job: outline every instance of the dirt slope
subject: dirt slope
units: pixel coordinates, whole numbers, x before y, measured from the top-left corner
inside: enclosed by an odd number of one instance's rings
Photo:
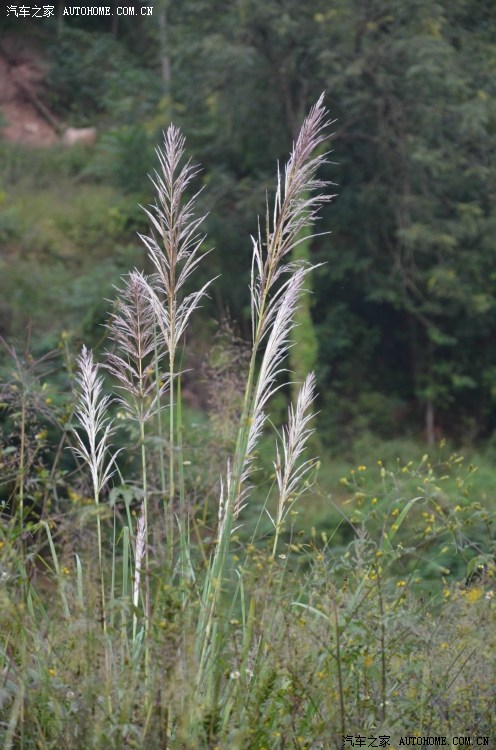
[[[59,140],[56,120],[39,98],[43,91],[43,82],[47,71],[39,52],[29,44],[23,42],[17,38],[1,40],[0,49],[0,126],[0,136],[7,140],[37,146],[51,145]]]

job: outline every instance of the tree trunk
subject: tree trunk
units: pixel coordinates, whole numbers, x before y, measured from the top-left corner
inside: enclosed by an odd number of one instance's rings
[[[64,10],[65,6],[65,0],[59,0],[58,5],[58,9],[56,23],[56,32],[58,39],[62,36],[64,24],[63,15]]]
[[[164,95],[169,98],[171,91],[171,68],[170,59],[168,53],[167,13],[167,0],[163,0],[159,6],[158,13],[160,61],[162,76]]]
[[[432,399],[428,399],[426,404],[425,419],[425,431],[427,443],[429,446],[433,446],[435,443],[435,418],[434,405]]]
[[[112,3],[112,13],[113,13],[112,17],[111,26],[111,34],[116,40],[118,35],[119,17],[116,12],[117,4],[117,0]]]

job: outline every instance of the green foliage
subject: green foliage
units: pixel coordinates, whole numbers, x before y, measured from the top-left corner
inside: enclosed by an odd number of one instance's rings
[[[83,333],[97,339],[101,337],[100,327],[106,317],[106,309],[101,296],[112,297],[112,286],[118,283],[120,276],[143,256],[141,249],[131,242],[132,234],[143,227],[143,219],[136,214],[135,195],[131,201],[115,188],[102,184],[95,184],[95,176],[91,177],[85,149],[55,149],[37,150],[3,144],[1,156],[4,165],[2,203],[0,207],[0,235],[4,250],[0,264],[2,271],[0,282],[3,335],[22,338],[28,323],[35,337],[37,354],[56,347],[62,331],[71,331],[77,336]]]
[[[395,563],[397,571],[401,570],[414,583],[424,584],[432,578],[439,586],[450,574],[460,579],[469,571],[474,552],[494,554],[491,527],[495,521],[487,506],[487,498],[483,492],[477,491],[473,476],[478,469],[471,464],[466,468],[463,456],[446,453],[442,448],[433,463],[426,453],[420,460],[401,463],[400,458],[393,462],[379,459],[375,466],[360,465],[339,481],[352,494],[343,504],[354,506],[347,520],[363,536],[377,538],[378,532],[389,548],[389,539],[395,537],[396,552]],[[408,529],[401,524],[402,511],[407,505],[407,498],[412,496],[418,493],[414,505],[408,513]]]
[[[70,117],[72,126],[94,125],[102,116],[111,116],[123,124],[148,117],[160,95],[159,80],[151,71],[144,71],[125,47],[108,34],[94,33],[72,28],[66,28],[62,37],[54,43],[50,53],[51,62],[48,80],[50,95],[50,104],[58,114]]]
[[[387,13],[379,3],[370,3],[361,15],[352,13],[350,3],[340,3],[334,13],[321,17],[318,22],[335,33],[347,31],[347,38],[355,40],[354,47],[335,49],[324,63],[326,85],[340,103],[346,103],[340,135],[346,158],[341,161],[344,207],[342,216],[345,243],[339,253],[348,252],[345,289],[351,300],[350,308],[366,313],[371,322],[381,320],[381,336],[372,355],[408,377],[409,398],[416,397],[419,402],[433,401],[440,413],[455,412],[457,403],[464,407],[476,394],[459,390],[480,380],[476,371],[485,367],[478,357],[484,346],[469,339],[476,329],[483,334],[494,325],[489,277],[492,253],[482,238],[490,239],[493,220],[486,198],[491,179],[485,166],[487,153],[492,150],[492,96],[487,67],[474,65],[473,54],[486,45],[485,26],[467,31],[455,9],[439,5],[434,10],[421,0],[408,7],[401,2],[392,3]],[[396,368],[406,343],[404,360],[412,362],[408,368]],[[468,126],[463,118],[479,117],[478,126]],[[474,181],[474,169],[480,178],[483,172],[489,182]],[[331,283],[335,273],[332,262],[328,270]],[[397,392],[403,383],[397,381],[392,386]],[[474,211],[480,216],[475,230]],[[458,376],[448,381],[447,371]],[[474,97],[481,103],[474,108]],[[419,80],[423,91],[419,98]]]
[[[2,711],[9,721],[0,726],[0,735],[6,741],[21,699],[25,707],[22,724],[24,738],[56,744],[68,741],[75,748],[133,745],[210,748],[214,745],[244,748],[307,746],[319,742],[338,747],[341,734],[397,736],[416,733],[490,735],[495,731],[491,675],[494,667],[494,548],[486,530],[496,519],[466,496],[475,467],[464,469],[460,457],[450,453],[434,466],[428,459],[354,468],[348,472],[345,488],[351,500],[341,507],[355,531],[352,542],[337,546],[331,528],[314,535],[311,544],[289,542],[275,560],[270,553],[270,543],[242,544],[234,538],[233,570],[226,580],[223,608],[218,612],[228,631],[220,666],[223,673],[219,704],[195,704],[195,660],[177,661],[181,648],[193,648],[198,602],[188,587],[186,610],[182,591],[163,582],[165,571],[153,570],[154,607],[150,627],[152,656],[149,677],[159,697],[146,711],[147,693],[142,674],[123,648],[121,620],[130,610],[124,594],[115,590],[107,637],[102,636],[97,602],[98,592],[90,560],[97,540],[85,518],[85,498],[75,492],[70,523],[59,530],[69,545],[75,525],[85,530],[78,547],[82,568],[61,550],[48,558],[30,582],[26,607],[21,592],[22,570],[14,537],[4,527],[0,541],[2,566],[2,642],[0,658],[4,676],[0,696]],[[109,638],[113,645],[111,681],[105,674],[105,651]],[[114,521],[107,517],[103,525],[110,540]],[[234,720],[226,721],[223,712],[226,700]],[[231,599],[242,575],[242,593]],[[170,677],[170,688],[162,681],[165,668]],[[372,489],[382,489],[375,503]],[[474,576],[484,566],[484,576]],[[29,640],[21,635],[29,628]]]
[[[0,214],[0,242],[6,244],[19,239],[22,234],[22,226],[17,211],[13,208],[5,210]]]
[[[264,183],[267,149],[280,150],[292,138],[308,102],[322,89],[327,90],[332,114],[337,117],[335,147],[340,200],[339,216],[332,223],[333,236],[312,241],[312,258],[326,262],[315,283],[315,305],[311,311],[317,324],[321,392],[337,394],[320,407],[327,424],[337,403],[343,404],[341,422],[365,389],[407,403],[409,423],[421,432],[428,404],[432,407],[435,426],[460,438],[467,414],[475,417],[474,430],[484,435],[494,427],[491,412],[493,399],[484,383],[494,356],[490,342],[495,323],[492,269],[494,257],[493,163],[495,116],[492,42],[493,14],[475,7],[470,21],[470,3],[438,4],[433,9],[427,0],[372,2],[360,8],[348,0],[328,5],[317,0],[304,4],[287,1],[280,7],[252,0],[228,9],[214,3],[207,24],[198,25],[201,8],[193,2],[170,11],[169,30],[173,99],[180,119],[194,122],[192,145],[214,183],[221,174],[229,194],[216,202],[223,219],[210,227],[223,253],[223,269],[230,280],[225,289],[231,309],[239,309],[242,255],[234,226],[244,226],[244,196],[239,187],[252,177]],[[329,228],[325,215],[320,230]]]
[[[92,175],[102,177],[118,188],[124,193],[137,195],[140,199],[149,192],[149,179],[145,176],[151,172],[155,161],[151,140],[141,125],[123,125],[108,129],[100,139],[88,171]]]
[[[187,127],[192,158],[205,166],[200,181],[210,189],[199,199],[208,215],[206,227],[219,253],[204,265],[213,274],[221,273],[222,304],[247,330],[250,241],[240,239],[258,231],[253,216],[264,209],[263,192],[271,189],[268,177],[273,158],[286,152],[311,101],[326,89],[331,115],[337,118],[332,176],[339,183],[340,211],[331,221],[325,211],[318,230],[334,232],[311,240],[309,258],[326,263],[315,276],[310,320],[307,315],[300,329],[311,353],[317,349],[321,397],[318,407],[324,440],[336,444],[351,440],[365,426],[388,435],[398,422],[431,440],[445,433],[458,440],[489,436],[494,428],[494,352],[491,343],[496,320],[494,298],[494,134],[495,130],[494,17],[489,4],[460,1],[433,5],[427,0],[374,0],[361,7],[349,0],[335,2],[286,0],[280,5],[251,0],[229,5],[186,0],[177,4],[160,3],[156,16],[105,28],[104,18],[92,25],[83,19],[64,19],[63,35],[54,43],[49,94],[61,119],[74,119],[74,124],[99,124],[100,142],[85,173],[76,163],[88,157],[50,154],[8,159],[6,174],[29,168],[39,186],[68,171],[71,158],[80,179],[107,181],[146,204],[146,183],[140,158],[151,166],[150,143],[171,118]],[[13,239],[23,228],[7,206],[3,234]],[[367,405],[382,398],[388,415]],[[356,404],[364,400],[364,418],[355,418]],[[318,341],[316,348],[310,325],[312,321]]]
[[[87,149],[76,146],[69,149],[61,149],[59,145],[42,148],[31,147],[19,144],[0,141],[0,161],[2,165],[2,184],[4,191],[20,184],[30,187],[33,192],[43,190],[56,184],[68,180],[82,181],[88,158]]]

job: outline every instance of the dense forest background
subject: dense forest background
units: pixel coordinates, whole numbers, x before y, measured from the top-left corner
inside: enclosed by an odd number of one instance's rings
[[[293,364],[316,366],[319,392],[319,435],[324,444],[344,446],[365,431],[386,439],[405,433],[429,442],[445,437],[464,443],[491,438],[495,428],[496,372],[496,9],[492,0],[268,0],[155,0],[152,15],[141,15],[142,2],[127,3],[137,9],[135,16],[87,17],[61,16],[64,1],[57,3],[55,17],[38,19],[2,15],[1,55],[11,67],[33,53],[44,71],[35,96],[57,126],[98,127],[98,140],[92,148],[31,147],[5,139],[0,140],[0,334],[10,341],[24,341],[28,327],[34,357],[61,346],[100,345],[113,287],[128,270],[145,266],[144,250],[136,232],[147,232],[146,216],[139,206],[153,202],[153,187],[147,176],[157,164],[154,149],[171,120],[184,130],[191,159],[203,167],[197,183],[207,216],[205,249],[216,248],[200,267],[205,278],[220,274],[214,293],[197,318],[193,334],[198,367],[216,332],[215,320],[228,319],[240,337],[248,338],[251,239],[275,185],[276,161],[284,163],[303,118],[323,90],[334,122],[328,164],[322,177],[334,181],[337,197],[326,207],[315,236],[301,245],[301,257],[317,264],[293,351]],[[203,398],[198,380],[188,386],[199,405]]]

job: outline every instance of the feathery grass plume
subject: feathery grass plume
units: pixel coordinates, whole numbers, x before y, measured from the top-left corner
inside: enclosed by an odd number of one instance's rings
[[[239,434],[233,478],[236,484],[231,491],[232,510],[237,515],[244,500],[242,486],[249,472],[254,449],[265,423],[264,405],[278,388],[276,381],[283,370],[282,363],[289,346],[289,335],[294,323],[293,318],[302,289],[304,278],[312,267],[289,263],[283,260],[301,240],[302,230],[312,225],[317,218],[321,206],[335,196],[321,192],[332,183],[316,178],[316,172],[326,161],[326,153],[317,153],[327,136],[326,131],[329,124],[322,94],[305,120],[286,166],[283,183],[279,170],[276,193],[272,215],[267,206],[266,219],[266,242],[262,241],[260,227],[257,241],[253,239],[253,257],[250,289],[253,337],[252,357],[246,391],[244,412]],[[259,373],[255,380],[256,359],[264,339],[267,340]],[[288,273],[290,277],[281,283],[281,276]]]
[[[94,363],[92,352],[84,346],[77,360],[78,370],[76,376],[78,388],[75,415],[86,436],[85,441],[74,427],[73,432],[78,445],[71,449],[88,464],[92,478],[94,503],[98,507],[102,488],[115,472],[114,466],[119,450],[109,456],[110,446],[109,441],[114,431],[112,420],[106,414],[111,401],[110,395],[103,395],[103,378],[98,375],[98,365]],[[107,630],[101,523],[99,513],[97,515],[98,553],[101,593],[102,618],[104,633]],[[109,664],[107,657],[107,669]]]
[[[274,464],[279,493],[278,498],[277,511],[275,519],[270,517],[275,529],[272,556],[275,557],[279,535],[286,517],[303,490],[302,481],[314,464],[312,459],[297,463],[305,449],[306,444],[314,429],[309,426],[314,415],[311,409],[315,396],[315,373],[310,373],[305,380],[299,392],[295,409],[291,404],[288,410],[288,422],[282,433],[282,455],[278,446],[276,455],[277,459]]]
[[[78,371],[76,375],[76,380],[78,387],[75,415],[86,436],[86,441],[81,437],[76,428],[72,429],[77,442],[77,447],[73,447],[73,451],[89,465],[92,480],[94,501],[98,504],[101,491],[103,487],[113,474],[115,470],[114,466],[119,450],[107,459],[110,447],[109,440],[114,432],[113,422],[106,414],[111,401],[111,397],[103,394],[103,378],[98,375],[98,365],[94,363],[93,355],[84,345],[82,351],[77,360]]]
[[[156,148],[162,174],[156,170],[152,181],[157,191],[158,203],[150,210],[144,209],[152,224],[152,237],[140,235],[145,245],[156,272],[149,293],[172,361],[174,361],[178,343],[185,330],[190,317],[211,282],[206,283],[200,290],[187,294],[181,301],[179,297],[180,291],[203,257],[199,252],[205,237],[197,232],[206,216],[194,217],[197,194],[185,201],[186,190],[200,171],[189,162],[180,167],[185,151],[185,139],[178,128],[171,124],[164,138],[164,149]],[[153,228],[158,234],[160,242],[154,237]]]
[[[124,288],[120,293],[116,302],[117,308],[112,315],[108,326],[109,334],[115,345],[115,350],[106,352],[107,359],[106,368],[118,380],[121,393],[117,400],[130,418],[139,423],[143,500],[140,521],[138,525],[135,555],[135,599],[139,593],[141,558],[145,557],[145,570],[148,571],[148,488],[145,425],[158,411],[161,397],[168,387],[168,377],[161,384],[160,363],[165,354],[162,344],[162,337],[156,327],[155,315],[149,297],[149,285],[144,275],[135,270],[129,274]],[[149,613],[149,582],[146,576],[145,612],[148,619]],[[133,636],[136,632],[136,614],[133,619]]]
[[[164,356],[157,338],[154,312],[149,300],[149,285],[144,275],[135,270],[129,274],[124,289],[120,291],[116,304],[118,309],[113,313],[107,327],[111,338],[115,345],[115,350],[106,352],[106,368],[118,381],[121,394],[117,399],[130,418],[136,420],[139,424],[146,423],[157,411],[159,398],[168,389],[168,379],[158,385],[156,381],[156,356]]]
[[[157,191],[158,201],[154,207],[145,211],[151,222],[151,237],[140,235],[148,251],[149,256],[155,268],[155,272],[148,287],[148,295],[167,349],[169,360],[169,440],[170,444],[168,500],[165,504],[168,547],[172,555],[174,538],[174,516],[173,505],[176,493],[176,453],[179,469],[179,488],[180,510],[178,521],[180,528],[179,535],[183,571],[188,563],[188,531],[183,526],[186,510],[184,484],[182,480],[180,378],[176,371],[177,347],[186,329],[191,315],[205,294],[210,281],[199,290],[183,295],[183,287],[203,257],[200,251],[204,238],[198,231],[205,216],[195,217],[195,206],[197,194],[188,200],[185,193],[199,170],[188,161],[181,167],[185,149],[185,139],[177,127],[170,125],[164,137],[164,148],[156,150],[160,165],[160,173],[156,170],[152,181]],[[174,382],[178,376],[177,388]],[[173,401],[178,395],[177,404]]]
[[[267,331],[271,321],[275,314],[280,294],[276,294],[267,310],[269,295],[274,285],[283,273],[292,268],[282,261],[298,243],[309,240],[308,236],[301,236],[302,230],[312,225],[317,218],[321,205],[333,199],[336,195],[321,193],[332,183],[316,178],[316,172],[326,161],[327,153],[316,153],[327,137],[326,130],[331,123],[327,119],[327,112],[323,103],[323,93],[304,122],[285,168],[284,185],[279,172],[272,216],[267,205],[265,244],[262,240],[260,226],[257,239],[253,239],[253,258],[251,288],[252,317],[254,344],[258,345],[259,341]]]

